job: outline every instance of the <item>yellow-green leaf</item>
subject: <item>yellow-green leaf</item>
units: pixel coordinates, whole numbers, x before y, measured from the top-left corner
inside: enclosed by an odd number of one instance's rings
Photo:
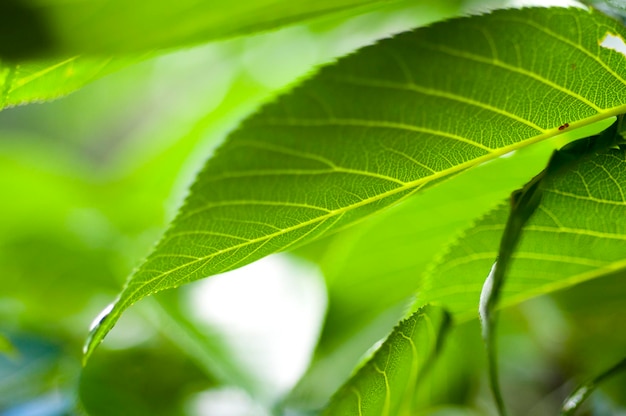
[[[367,416],[408,416],[413,414],[413,402],[420,380],[435,358],[450,324],[449,315],[443,309],[427,307],[417,311],[399,324],[373,356],[335,395],[323,413],[326,416],[346,416],[350,415]]]
[[[620,147],[601,152],[589,159],[584,160],[572,170],[547,179],[542,186],[542,201],[533,216],[523,228],[521,240],[513,256],[501,297],[502,305],[517,303],[528,298],[561,289],[626,268],[626,169],[626,148]],[[509,204],[503,204],[483,218],[466,232],[433,269],[425,287],[418,296],[424,301],[448,305],[452,312],[464,317],[476,317],[477,304],[482,285],[498,253],[498,246],[509,211]]]
[[[364,49],[327,67],[292,92],[267,105],[232,134],[201,171],[180,213],[153,253],[132,276],[110,314],[96,327],[85,350],[89,356],[126,308],[142,298],[156,292],[239,267],[274,252],[286,250],[353,223],[468,168],[572,129],[590,124],[626,111],[626,59],[622,54],[599,45],[607,32],[626,37],[626,31],[619,23],[599,13],[579,9],[541,8],[499,11],[492,14],[452,20],[396,36]]]
[[[102,55],[143,52],[161,49],[195,45],[209,41],[274,29],[293,23],[342,12],[354,14],[361,13],[391,3],[401,3],[402,0],[303,0],[295,2],[287,0],[243,0],[236,3],[222,0],[201,1],[197,0],[180,0],[175,2],[163,0],[141,1],[111,0],[69,1],[61,0],[41,0],[36,2],[25,0],[4,0],[0,5],[0,57],[15,59],[69,56],[80,54]]]
[[[54,99],[68,94],[82,87],[86,84],[94,80],[140,60],[141,58],[109,57],[105,58],[89,58],[76,56],[64,59],[32,61],[19,64],[0,62],[0,109],[32,102],[39,102]]]

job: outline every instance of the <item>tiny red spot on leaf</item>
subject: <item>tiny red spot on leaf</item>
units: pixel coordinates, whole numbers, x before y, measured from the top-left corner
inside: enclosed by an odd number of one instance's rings
[[[569,123],[566,123],[562,125],[557,129],[561,131],[569,127]]]

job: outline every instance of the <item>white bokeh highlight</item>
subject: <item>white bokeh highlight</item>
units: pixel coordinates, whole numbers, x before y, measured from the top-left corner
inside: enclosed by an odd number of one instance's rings
[[[246,266],[194,284],[193,289],[187,292],[189,312],[198,322],[212,332],[219,332],[234,355],[265,388],[271,399],[279,397],[291,389],[307,368],[320,332],[326,308],[326,292],[322,276],[314,266],[283,254],[276,254]]]
[[[601,46],[605,48],[614,50],[626,56],[626,44],[620,36],[607,33],[606,35],[600,43],[600,47]]]

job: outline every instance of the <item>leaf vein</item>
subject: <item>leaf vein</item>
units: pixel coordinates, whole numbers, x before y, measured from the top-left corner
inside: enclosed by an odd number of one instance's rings
[[[346,119],[334,118],[328,120],[312,119],[297,119],[292,118],[288,119],[267,119],[262,125],[274,126],[319,127],[337,126],[348,127],[352,126],[359,127],[385,128],[419,132],[447,138],[466,143],[484,150],[491,152],[495,150],[478,142],[462,136],[440,130],[432,129],[411,124],[402,123],[379,120]]]
[[[486,103],[469,98],[465,96],[433,88],[426,87],[415,84],[401,84],[394,82],[384,81],[373,79],[349,77],[334,78],[334,80],[348,84],[378,88],[398,89],[398,90],[414,92],[414,93],[442,98],[476,107],[504,116],[529,127],[541,133],[545,133],[547,131],[531,121],[524,118],[518,115]]]
[[[500,17],[501,20],[506,20],[527,25],[539,30],[552,37],[580,51],[600,64],[607,72],[624,85],[626,85],[626,81],[608,66],[605,62],[600,59],[598,55],[594,54],[582,46],[582,44],[574,42],[532,21],[525,20],[508,17],[509,18],[504,18]]]
[[[527,76],[555,89],[564,93],[588,106],[597,112],[601,112],[605,110],[598,106],[586,98],[579,94],[544,77],[536,73],[520,67],[513,66],[495,58],[487,58],[483,56],[463,51],[441,44],[433,44],[428,42],[422,41],[420,45],[428,47],[429,49],[436,50],[449,55],[460,58],[495,66],[512,72]]]

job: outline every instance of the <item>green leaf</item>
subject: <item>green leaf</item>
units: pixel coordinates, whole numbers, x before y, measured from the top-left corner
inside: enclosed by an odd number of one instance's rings
[[[55,60],[46,60],[15,64],[11,64],[0,61],[0,109],[27,103],[54,99],[68,94],[82,87],[86,84],[101,77],[138,61],[143,58],[88,58],[75,56],[71,58]]]
[[[617,132],[617,126],[621,124],[623,115],[612,126],[600,134],[573,142],[554,152],[546,168],[530,180],[523,188],[512,193],[510,199],[511,209],[501,239],[497,259],[494,263],[481,291],[479,306],[479,313],[482,324],[482,333],[488,357],[488,370],[490,387],[496,403],[499,415],[507,415],[504,399],[502,395],[498,376],[497,337],[498,314],[496,310],[499,303],[501,291],[506,279],[509,264],[520,240],[525,226],[539,207],[542,199],[545,183],[550,183],[558,179],[559,175],[575,166],[588,157],[615,146],[624,140]]]
[[[570,416],[575,414],[581,407],[585,401],[598,386],[602,382],[620,373],[626,372],[626,357],[619,362],[593,379],[580,386],[565,399],[561,412],[561,416]]]
[[[331,323],[329,338],[339,342],[341,335],[358,328],[358,322],[373,319],[382,311],[412,296],[421,285],[422,277],[430,262],[480,216],[497,205],[515,189],[520,187],[546,164],[550,154],[557,144],[557,140],[550,140],[522,150],[506,158],[500,158],[491,162],[463,172],[394,208],[364,222],[359,226],[337,235],[332,241],[319,262],[327,279],[331,298],[327,326]],[[463,209],[459,211],[459,201],[463,201]],[[385,284],[385,290],[381,291],[381,284]]]
[[[0,333],[0,356],[4,355],[8,357],[15,358],[18,354],[17,350],[16,349],[10,341],[10,340]]]
[[[626,350],[626,322],[623,318],[624,308],[626,270],[623,270],[573,286],[550,295],[549,299],[554,300],[569,325],[566,342],[562,346],[566,361],[573,364],[568,367],[566,375],[578,384],[592,379],[623,358]],[[616,405],[624,406],[626,399],[623,393],[626,379],[626,373],[607,381],[601,386],[602,396],[607,397]],[[540,311],[532,321],[541,320],[548,323],[547,334],[549,340],[552,334],[558,333]]]
[[[129,281],[111,313],[95,328],[85,349],[88,357],[127,307],[150,294],[238,267],[274,252],[290,249],[331,231],[338,230],[457,173],[515,150],[559,134],[567,123],[569,129],[584,126],[626,111],[626,61],[623,55],[598,45],[606,31],[626,35],[624,28],[603,14],[576,9],[545,9],[503,10],[490,15],[452,20],[387,39],[339,61],[246,121],[221,147],[199,175],[178,217],[152,254]],[[586,82],[585,73],[596,76],[595,83]],[[545,45],[540,54],[533,45]]]
[[[213,65],[206,78],[210,79],[213,72],[232,71],[247,67],[255,76],[266,74],[265,79],[269,79],[273,89],[308,70],[313,63],[325,62],[336,56],[347,52],[347,46],[338,41],[342,37],[341,28],[347,26],[360,33],[353,41],[360,45],[369,43],[378,38],[385,36],[392,30],[408,29],[413,25],[421,25],[460,13],[459,7],[454,0],[446,0],[434,6],[428,4],[428,0],[423,0],[416,3],[404,1],[386,2],[374,12],[353,19],[348,11],[337,16],[303,27],[297,27],[246,39],[239,39],[189,50],[183,50],[165,57],[165,61],[184,61],[178,65],[178,75],[184,68],[186,80],[190,69],[201,68],[208,58],[216,53],[221,55],[220,65]],[[76,90],[90,82],[126,66],[166,53],[171,50],[149,51],[142,53],[118,53],[42,59],[12,62],[0,60],[0,108],[58,98]],[[307,57],[303,58],[302,54],[286,54],[301,47],[307,48]],[[161,61],[153,60],[144,66],[155,65],[162,68]],[[281,67],[277,70],[273,65],[278,57],[281,61]],[[193,62],[193,67],[186,66],[184,62]],[[196,56],[196,61],[190,61],[189,56]],[[316,40],[315,45],[310,42],[312,36]],[[232,54],[236,56],[235,60],[230,59]]]
[[[542,201],[534,215],[523,229],[522,239],[512,259],[501,299],[502,305],[510,305],[532,297],[564,288],[626,268],[626,208],[624,193],[626,186],[626,148],[620,147],[601,152],[581,163],[570,171],[544,180]],[[425,287],[418,296],[421,301],[447,305],[455,313],[467,318],[476,317],[476,307],[482,284],[498,254],[498,245],[509,211],[509,205],[505,204],[494,210],[465,232],[465,236],[459,240],[433,269]]]
[[[304,398],[309,404],[315,396],[317,402],[325,403],[347,376],[361,355],[377,340],[389,333],[421,285],[430,263],[451,245],[463,230],[471,226],[477,218],[495,207],[514,190],[519,188],[545,166],[553,150],[572,140],[592,135],[607,128],[614,120],[610,119],[582,129],[572,130],[562,135],[526,148],[507,156],[465,171],[448,180],[381,214],[367,219],[355,227],[297,250],[296,254],[308,255],[311,249],[324,252],[314,259],[320,266],[327,280],[329,303],[325,326],[310,368],[293,393],[293,399]],[[331,381],[324,370],[328,366],[338,378]],[[316,378],[318,374],[323,374],[324,383]],[[363,331],[374,324],[377,329]],[[381,323],[382,316],[390,317]],[[458,209],[460,200],[464,209]]]
[[[0,5],[0,56],[12,59],[37,58],[53,56],[68,56],[80,54],[116,54],[195,45],[212,40],[243,35],[278,28],[285,25],[327,15],[335,15],[341,12],[353,14],[365,12],[390,3],[384,0],[303,0],[296,2],[285,0],[247,0],[238,2],[235,8],[232,2],[221,0],[206,1],[190,0],[181,0],[174,2],[163,0],[144,1],[102,0],[71,2],[60,0],[48,0],[34,5],[28,0],[5,0]],[[392,0],[391,3],[403,3],[399,0]]]
[[[450,317],[446,312],[438,308],[426,307],[415,312],[407,319],[401,322],[368,362],[337,392],[323,414],[328,416],[335,415],[357,415],[361,416],[372,415],[413,415],[413,402],[419,382],[435,359],[450,324]]]
[[[329,303],[326,321],[313,362],[305,378],[300,383],[295,394],[304,397],[310,402],[312,396],[324,404],[347,376],[361,355],[376,341],[390,332],[421,285],[429,263],[478,217],[491,209],[524,183],[545,165],[559,137],[524,149],[506,158],[501,158],[466,171],[395,207],[331,238],[303,247],[297,253],[306,251],[313,246],[328,242],[323,256],[317,260],[327,280]],[[322,367],[329,365],[338,379],[330,381]],[[322,372],[325,382],[318,382],[314,376]],[[374,323],[376,329],[361,333]],[[383,315],[390,317],[384,323],[380,322]],[[459,211],[459,201],[463,201],[463,209]]]

